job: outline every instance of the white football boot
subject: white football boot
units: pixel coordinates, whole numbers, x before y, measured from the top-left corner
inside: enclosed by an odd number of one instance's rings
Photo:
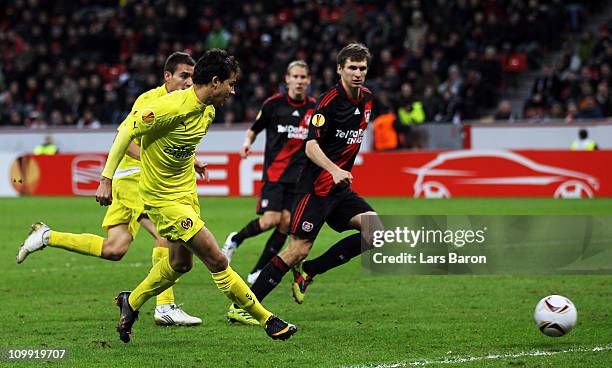
[[[247,283],[251,286],[255,283],[260,274],[262,270],[260,269],[261,270],[256,270],[256,271],[247,275]]]
[[[236,251],[237,251],[238,245],[235,241],[231,239],[238,233],[236,232],[231,232],[227,237],[225,241],[224,245],[222,249],[222,253],[227,257],[228,263],[231,262],[231,259]]]
[[[41,222],[38,222],[31,225],[31,230],[28,236],[24,242],[19,248],[16,258],[17,263],[22,263],[30,253],[38,251],[43,249],[47,245],[50,228],[45,224]]]
[[[174,304],[166,304],[155,307],[154,319],[155,323],[159,325],[168,326],[174,325],[179,326],[192,326],[199,325],[203,322],[200,318],[189,315],[178,306]]]

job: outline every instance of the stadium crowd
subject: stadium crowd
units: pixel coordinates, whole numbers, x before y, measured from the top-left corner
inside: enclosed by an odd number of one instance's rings
[[[544,65],[539,76],[535,79],[531,93],[524,106],[524,118],[538,120],[550,118],[555,119],[564,119],[569,122],[578,119],[600,118],[612,115],[612,99],[610,91],[612,87],[612,37],[610,33],[612,29],[612,20],[599,29],[597,36],[589,31],[583,31],[577,42],[566,44],[562,51],[560,60],[554,65]]]
[[[396,112],[404,124],[427,121],[452,122],[479,117],[483,109],[494,107],[505,84],[505,75],[525,66],[538,67],[542,53],[549,49],[560,47],[563,31],[577,30],[580,13],[560,0],[488,0],[320,1],[192,2],[144,0],[140,1],[79,0],[72,1],[16,0],[0,2],[4,10],[0,17],[0,124],[11,126],[69,126],[97,128],[105,124],[118,124],[138,94],[159,84],[164,60],[173,51],[187,50],[197,59],[206,49],[216,47],[226,49],[241,61],[242,75],[237,95],[217,113],[217,119],[227,124],[253,121],[262,100],[281,89],[286,65],[295,58],[302,58],[310,64],[313,80],[310,95],[317,96],[337,82],[334,49],[353,40],[366,43],[374,55],[369,74],[369,84],[376,93],[376,115],[389,111]],[[576,70],[570,56],[567,63],[555,70],[557,74],[573,74],[571,94],[563,93],[567,88],[537,90],[544,102],[550,99],[564,103],[584,91],[580,81],[589,73],[594,99],[600,88],[589,63],[583,61]],[[597,48],[593,39],[585,39],[580,49],[591,46],[588,56],[594,60],[609,55],[609,48]]]

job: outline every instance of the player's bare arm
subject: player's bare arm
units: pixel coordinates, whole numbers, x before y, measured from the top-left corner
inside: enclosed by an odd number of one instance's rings
[[[128,156],[137,160],[140,160],[140,148],[136,143],[132,142],[131,142],[128,148],[127,155]]]
[[[349,184],[352,183],[353,178],[352,174],[348,171],[344,170],[339,167],[329,159],[321,149],[317,141],[315,140],[310,140],[306,142],[305,151],[306,156],[317,165],[327,171],[331,174],[335,185],[344,182]]]
[[[207,168],[208,164],[202,162],[196,159],[194,159],[194,168],[196,172],[200,177],[202,179],[206,182],[209,182],[209,174]]]
[[[240,150],[240,155],[243,159],[248,157],[251,153],[251,147],[256,138],[257,134],[252,129],[248,129],[245,134],[245,139],[243,145]]]

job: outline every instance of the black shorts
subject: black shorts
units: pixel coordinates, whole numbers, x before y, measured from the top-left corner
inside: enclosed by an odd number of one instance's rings
[[[295,184],[276,182],[264,182],[257,205],[256,214],[261,215],[267,211],[281,212],[284,209],[291,210],[295,195],[294,191],[295,189]]]
[[[347,189],[335,194],[331,194],[324,197],[315,195],[311,193],[297,195],[292,210],[292,218],[289,233],[301,239],[305,239],[314,240],[325,222],[334,230],[338,232],[342,232],[352,228],[349,223],[354,216],[369,211],[374,211],[370,205],[362,198],[351,190]]]

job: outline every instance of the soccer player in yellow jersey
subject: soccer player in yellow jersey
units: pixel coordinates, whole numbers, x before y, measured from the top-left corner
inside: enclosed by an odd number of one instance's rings
[[[131,292],[122,292],[115,298],[120,310],[120,318],[117,328],[121,341],[130,342],[133,324],[138,316],[138,310],[148,299],[173,285],[180,276],[191,269],[193,253],[199,258],[209,270],[216,285],[231,300],[258,320],[272,339],[287,339],[297,331],[296,327],[278,318],[262,306],[239,275],[229,267],[228,261],[219,248],[213,235],[206,227],[200,216],[193,159],[196,149],[215,117],[215,106],[220,106],[233,94],[239,67],[237,61],[224,50],[214,49],[206,52],[195,65],[193,79],[194,85],[188,89],[174,92],[150,102],[131,114],[132,123],[122,126],[111,148],[96,195],[96,200],[102,205],[112,204],[112,180],[120,159],[125,154],[131,140],[141,137],[141,154],[143,173],[140,185],[140,193],[145,205],[145,212],[154,223],[161,236],[169,240],[171,254],[162,258],[151,270],[147,277]]]
[[[141,179],[141,164],[139,158],[139,142],[135,141],[130,144],[127,154],[123,156],[113,179],[113,195],[115,200],[106,213],[101,227],[108,233],[107,239],[91,234],[79,234],[65,233],[53,230],[43,223],[37,223],[32,226],[33,231],[19,249],[16,262],[21,263],[32,252],[42,249],[46,246],[65,249],[70,251],[114,261],[120,260],[126,253],[141,225],[156,239],[156,245],[153,249],[152,258],[153,265],[169,254],[167,241],[159,235],[153,224],[143,213],[143,203],[138,191],[138,184]],[[134,103],[132,110],[138,110],[151,101],[174,91],[188,88],[193,85],[192,76],[195,62],[191,56],[182,52],[175,52],[167,58],[164,68],[164,84],[140,95]],[[188,314],[175,304],[173,289],[169,288],[158,296],[153,320],[159,325],[197,325],[202,323],[201,319]],[[205,164],[195,161],[196,170],[202,175],[206,175]],[[120,126],[132,123],[130,114]]]

